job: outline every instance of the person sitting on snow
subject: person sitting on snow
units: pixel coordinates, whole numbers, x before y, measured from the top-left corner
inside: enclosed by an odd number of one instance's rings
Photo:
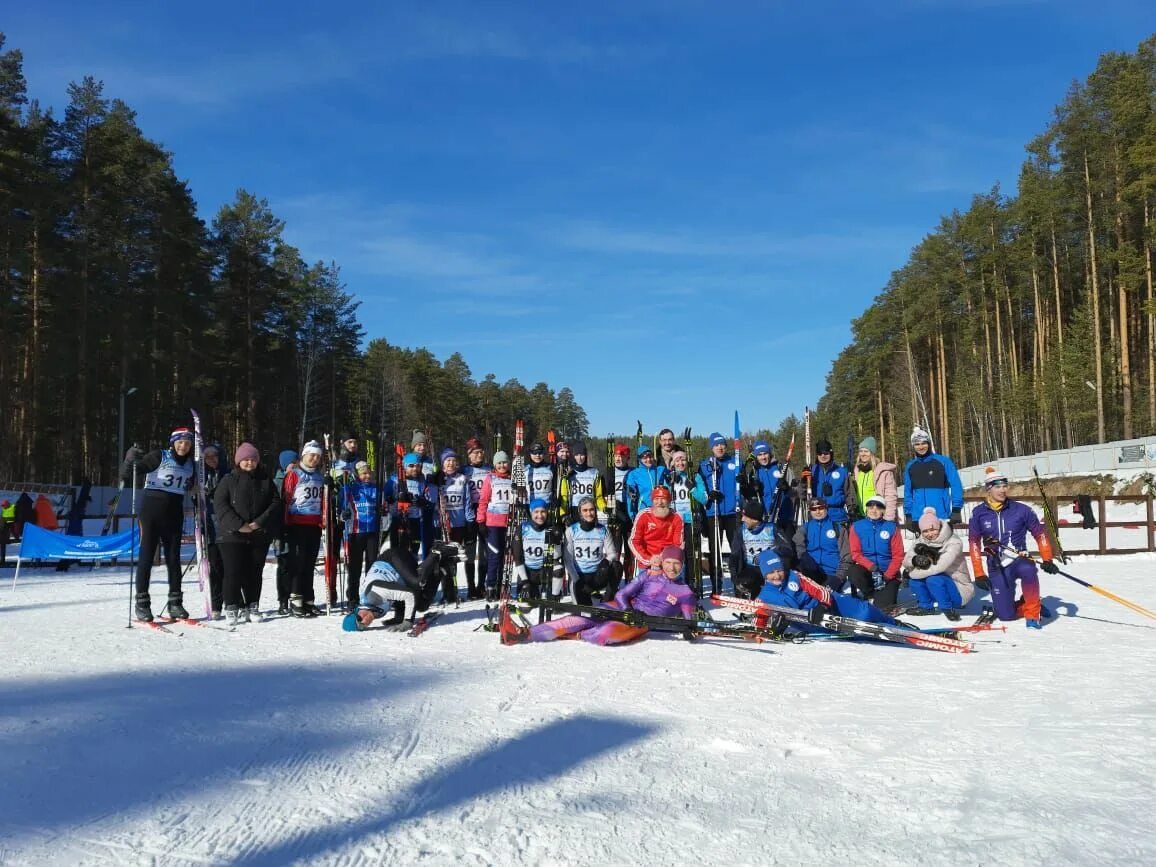
[[[916,598],[917,606],[905,609],[908,616],[934,615],[936,607],[951,621],[960,621],[960,615],[957,610],[967,604],[974,596],[974,587],[967,569],[962,543],[954,534],[951,524],[939,518],[934,507],[926,507],[918,522],[920,537],[906,553],[903,564],[909,575],[910,587]]]
[[[779,555],[774,550],[765,550],[758,556],[759,571],[764,577],[765,583],[757,598],[761,602],[777,606],[808,611],[811,624],[821,625],[823,616],[828,614],[841,616],[867,622],[909,628],[866,601],[847,595],[834,592],[802,574],[786,569]],[[771,617],[772,630],[780,632],[790,624],[784,620]]]
[[[647,569],[618,591],[613,602],[605,607],[636,611],[653,616],[693,618],[696,612],[697,597],[692,589],[683,581],[684,561],[682,549],[670,544],[662,552],[659,558],[661,565],[659,570]],[[515,641],[547,642],[562,638],[579,637],[583,640],[601,646],[624,644],[642,638],[649,630],[644,626],[634,626],[620,621],[580,615],[569,615],[516,631]]]
[[[436,543],[419,567],[412,552],[405,547],[390,548],[371,566],[361,590],[359,608],[342,619],[342,630],[353,632],[368,629],[375,620],[385,618],[383,624],[386,631],[402,631],[410,629],[416,617],[423,617],[444,578],[455,575],[458,547],[451,543]]]

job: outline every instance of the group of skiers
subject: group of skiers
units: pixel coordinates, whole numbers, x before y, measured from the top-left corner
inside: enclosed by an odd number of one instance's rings
[[[679,551],[679,577],[694,598],[724,591],[724,548],[729,547],[729,573],[735,593],[752,599],[766,593],[776,563],[790,587],[800,587],[826,609],[868,601],[883,612],[896,611],[900,583],[909,581],[916,600],[908,615],[941,611],[953,620],[975,593],[959,539],[953,534],[963,503],[963,487],[951,458],[936,453],[926,432],[917,427],[911,436],[913,455],[904,469],[906,524],[899,524],[896,466],[878,459],[874,437],[861,440],[853,467],[836,462],[829,440],[817,441],[815,461],[796,476],[776,459],[770,442],[756,439],[746,462],[730,450],[723,434],[711,433],[709,455],[693,463],[668,428],[659,433],[657,449],[642,442],[634,448],[614,445],[605,474],[591,464],[584,442],[557,443],[550,461],[544,444],[531,444],[515,479],[511,457],[500,449],[489,458],[477,437],[466,442],[464,462],[452,447],[433,457],[427,435],[417,430],[393,474],[364,460],[356,432],[346,435],[333,456],[316,440],[279,455],[279,471],[270,477],[252,444],[237,448],[232,471],[223,475],[217,448],[206,447],[204,455],[212,607],[235,623],[258,618],[262,569],[269,546],[276,543],[278,614],[316,617],[314,572],[326,525],[335,529],[323,554],[344,564],[344,587],[330,581],[330,605],[345,603],[347,628],[362,628],[397,607],[402,621],[430,606],[440,590],[443,601],[457,603],[456,563],[463,560],[468,598],[496,600],[505,579],[513,597],[627,604],[673,578],[673,551]],[[1020,612],[1038,627],[1040,614],[1035,562],[1020,556],[1027,532],[1036,537],[1045,569],[1054,568],[1046,535],[1030,508],[1006,499],[1006,481],[996,473],[985,482],[987,501],[972,514],[969,555],[976,578],[989,582],[997,615],[1008,620]],[[137,574],[137,617],[150,620],[149,575],[158,544],[164,548],[169,577],[168,614],[187,618],[182,599],[179,546],[184,497],[194,478],[191,432],[180,427],[171,434],[169,448],[145,455],[131,449],[125,462],[143,481],[140,563]],[[904,528],[917,537],[909,549],[903,545]],[[1015,602],[1016,581],[1024,585],[1024,601]]]

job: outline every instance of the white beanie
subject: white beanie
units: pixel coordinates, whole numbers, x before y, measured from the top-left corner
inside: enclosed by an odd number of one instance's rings
[[[910,439],[911,446],[913,446],[918,443],[923,442],[931,443],[931,438],[929,433],[917,425],[913,429]]]

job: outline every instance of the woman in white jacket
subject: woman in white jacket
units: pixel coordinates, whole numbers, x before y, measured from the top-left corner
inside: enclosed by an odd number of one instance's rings
[[[905,555],[903,565],[909,574],[911,588],[919,605],[906,609],[906,614],[914,616],[935,614],[937,607],[951,621],[961,620],[957,609],[964,607],[974,597],[974,586],[967,568],[961,540],[954,535],[950,523],[941,521],[932,507],[927,507],[918,521],[920,536]]]

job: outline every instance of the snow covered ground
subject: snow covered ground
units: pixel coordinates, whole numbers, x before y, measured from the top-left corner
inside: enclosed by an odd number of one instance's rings
[[[1013,623],[1006,632],[980,633],[971,655],[832,641],[775,646],[652,638],[625,648],[597,648],[578,641],[507,648],[477,627],[485,618],[478,602],[448,612],[422,636],[341,632],[337,617],[304,622],[279,619],[235,631],[184,626],[176,636],[125,625],[129,606],[126,570],[26,570],[15,593],[0,585],[0,746],[0,863],[7,864],[805,864],[1156,864],[1156,676],[1156,624],[1060,577],[1043,576],[1046,603],[1058,616],[1037,634]],[[1070,571],[1150,608],[1156,608],[1156,556],[1077,559]],[[191,580],[187,602],[197,612],[201,601]],[[270,567],[264,602],[274,607]],[[164,597],[159,568],[153,598]]]

